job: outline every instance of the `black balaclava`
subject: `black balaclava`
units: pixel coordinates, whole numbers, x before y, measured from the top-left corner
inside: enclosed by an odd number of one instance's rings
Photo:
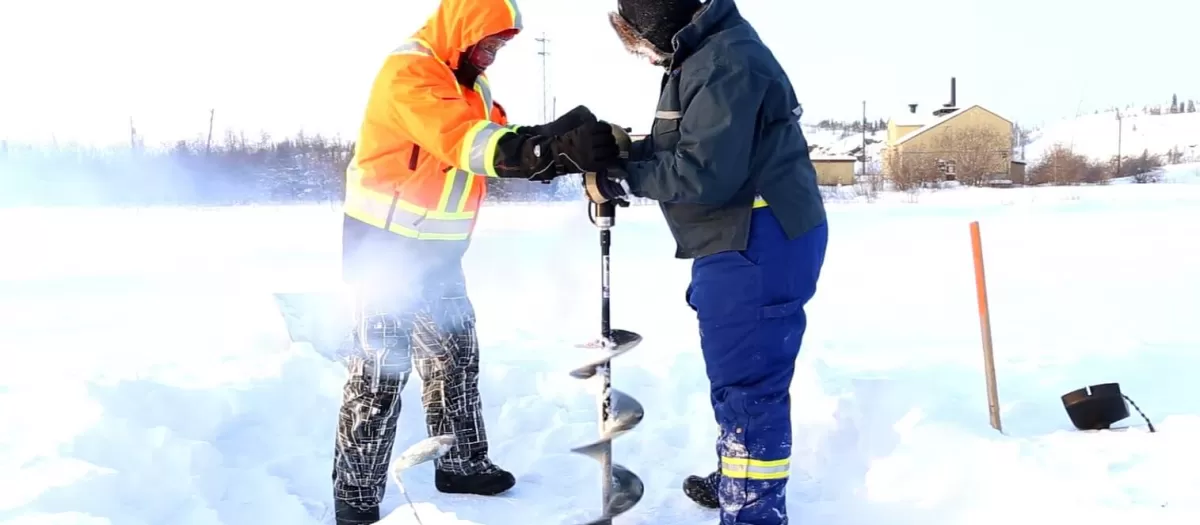
[[[628,22],[639,35],[662,52],[669,55],[675,51],[672,40],[675,34],[689,24],[701,5],[701,0],[618,0],[618,14]]]
[[[483,72],[483,70],[476,66],[468,62],[464,61],[457,69],[453,70],[456,79],[463,87],[473,88],[474,85],[477,79]]]

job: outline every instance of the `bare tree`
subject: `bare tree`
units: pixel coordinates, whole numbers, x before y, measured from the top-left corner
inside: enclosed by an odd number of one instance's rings
[[[993,129],[980,126],[950,128],[937,139],[933,148],[940,161],[953,164],[955,179],[963,184],[977,186],[984,185],[997,175],[1002,175],[1006,181],[1009,176],[1012,145],[1010,137]]]
[[[885,155],[888,177],[894,189],[900,191],[912,191],[929,186],[936,187],[945,177],[938,168],[936,156],[930,155],[923,152],[906,152],[892,151]]]
[[[1013,151],[1017,158],[1024,160],[1025,149],[1032,141],[1032,134],[1035,129],[1023,127],[1021,124],[1015,124],[1013,132]]]
[[[877,198],[879,192],[883,190],[884,178],[881,172],[879,162],[871,162],[864,165],[864,175],[858,178],[855,183],[855,192],[856,196],[864,197],[869,202],[874,202]]]
[[[1061,144],[1055,144],[1038,162],[1031,166],[1027,173],[1027,182],[1032,185],[1073,185],[1088,182],[1104,182],[1107,178],[1108,171],[1106,167],[1090,160],[1086,157],[1075,153],[1069,148]]]

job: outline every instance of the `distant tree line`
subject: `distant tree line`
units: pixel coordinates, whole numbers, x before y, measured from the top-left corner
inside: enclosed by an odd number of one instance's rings
[[[180,141],[168,147],[149,149],[135,139],[130,147],[101,149],[59,144],[35,145],[0,142],[0,206],[45,205],[226,205],[263,203],[340,202],[344,194],[345,169],[352,155],[354,144],[321,136],[303,134],[276,140],[265,134],[253,142],[241,134],[227,133],[220,144],[208,144],[205,140]],[[518,180],[488,179],[488,201],[514,202],[572,200],[583,198],[578,176],[557,178],[551,185]]]
[[[1172,94],[1170,104],[1161,104],[1143,105],[1141,109],[1142,113],[1150,115],[1176,114],[1183,113],[1196,113],[1196,102],[1194,99],[1180,100],[1177,94]],[[1133,106],[1129,105],[1122,108],[1114,106],[1104,111],[1132,110]],[[1101,110],[1097,110],[1093,112],[1098,115]]]
[[[1170,114],[1187,113],[1196,113],[1195,100],[1189,99],[1185,102],[1180,102],[1177,95],[1173,94],[1170,105],[1166,108],[1166,112]],[[1161,106],[1154,106],[1145,108],[1146,113],[1153,115],[1162,115],[1165,109]]]
[[[839,131],[847,133],[862,133],[864,126],[863,120],[844,121],[831,119],[824,119],[815,124],[815,128],[835,131]],[[882,131],[887,129],[887,121],[882,119],[871,121],[867,121],[865,125],[867,133],[872,133]]]

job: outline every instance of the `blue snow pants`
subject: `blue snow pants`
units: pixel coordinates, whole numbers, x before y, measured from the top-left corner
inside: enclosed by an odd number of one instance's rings
[[[703,355],[710,384],[711,401],[720,432],[716,447],[719,458],[719,477],[720,525],[787,525],[786,494],[792,444],[789,389],[806,325],[805,304],[813,297],[824,260],[828,236],[827,223],[789,241],[769,208],[754,209],[747,250],[717,253],[694,260],[686,299],[697,315]]]

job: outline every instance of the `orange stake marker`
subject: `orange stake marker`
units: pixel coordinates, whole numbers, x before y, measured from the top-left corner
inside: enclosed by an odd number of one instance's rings
[[[1002,431],[999,408],[998,393],[990,321],[982,245],[979,223],[975,221],[970,224],[970,231],[972,244],[980,325],[983,349],[985,375],[988,399],[988,407],[991,426],[998,431]]]

